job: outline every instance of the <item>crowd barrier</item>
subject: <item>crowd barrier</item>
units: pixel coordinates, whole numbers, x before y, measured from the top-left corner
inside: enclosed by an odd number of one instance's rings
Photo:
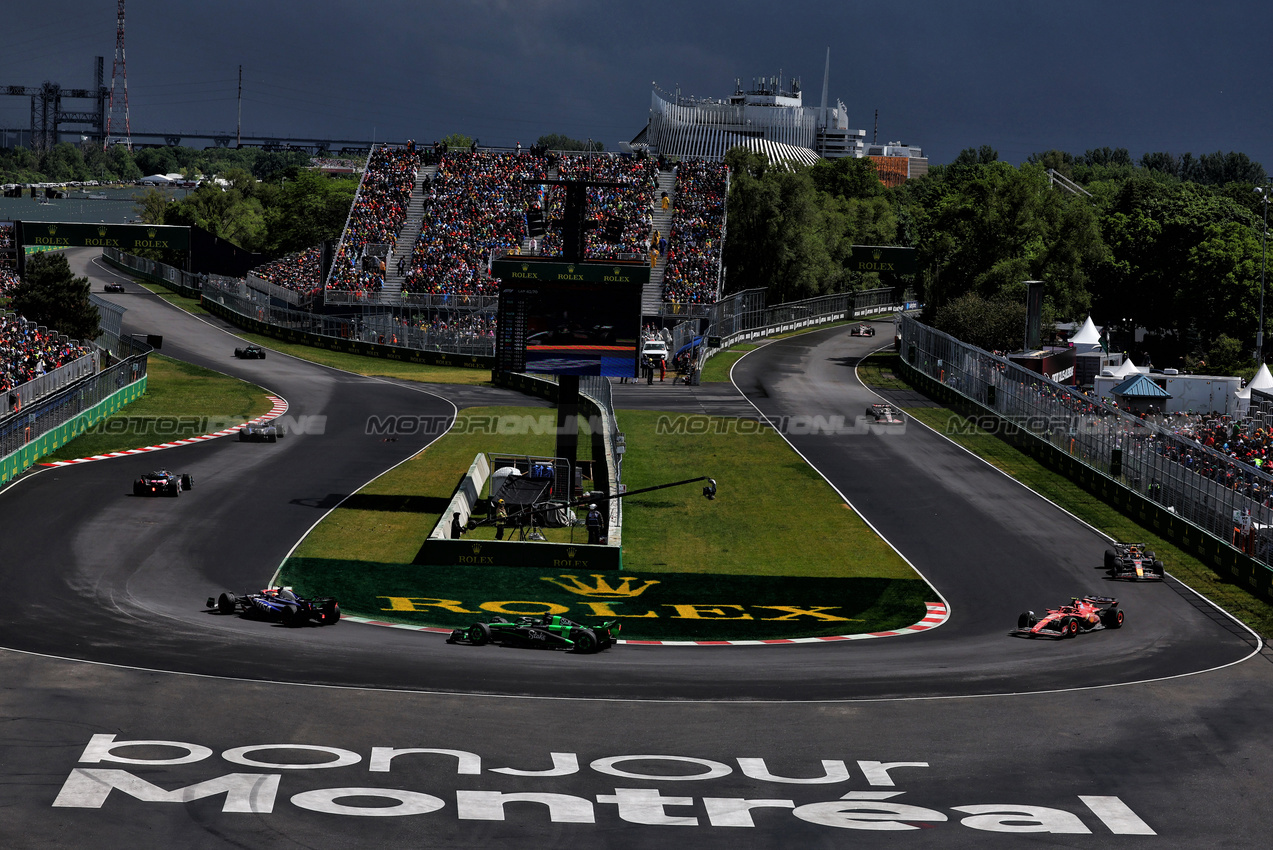
[[[930,395],[964,413],[1185,550],[1197,556],[1218,573],[1241,583],[1264,600],[1273,601],[1273,512],[1268,505],[1273,489],[1273,476],[1204,445],[1172,427],[1181,418],[1138,417],[1049,380],[1003,358],[963,343],[904,314],[901,320],[901,369],[906,377]],[[969,427],[963,422],[952,422],[952,427]]]
[[[108,341],[109,359],[115,361],[111,366],[84,376],[0,419],[0,486],[27,469],[42,457],[54,451],[143,394],[145,390],[148,346],[125,338]]]

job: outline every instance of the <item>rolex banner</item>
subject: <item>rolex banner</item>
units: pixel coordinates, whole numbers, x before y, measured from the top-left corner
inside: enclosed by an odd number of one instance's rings
[[[622,624],[622,640],[782,640],[803,637],[821,637],[908,629],[928,616],[927,602],[936,594],[920,579],[790,577],[654,572],[592,572],[576,556],[574,565],[545,568],[482,566],[426,566],[291,557],[284,564],[280,580],[301,594],[335,596],[346,614],[421,627],[457,628],[494,617],[560,615],[581,623],[616,620]],[[532,549],[546,544],[522,543]]]
[[[190,232],[188,227],[138,224],[96,224],[53,222],[18,222],[17,240],[24,246],[43,247],[111,247],[126,253],[136,253],[139,249],[190,251]]]
[[[916,249],[907,247],[871,246],[854,245],[847,264],[850,271],[889,273],[907,275],[917,273]]]

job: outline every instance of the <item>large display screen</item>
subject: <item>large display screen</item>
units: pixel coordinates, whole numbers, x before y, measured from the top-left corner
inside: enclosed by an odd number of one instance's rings
[[[496,337],[496,370],[544,374],[637,377],[641,313],[641,284],[632,282],[550,281],[506,281],[501,282]]]

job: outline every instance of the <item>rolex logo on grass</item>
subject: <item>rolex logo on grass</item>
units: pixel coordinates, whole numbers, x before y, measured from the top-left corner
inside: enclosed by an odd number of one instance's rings
[[[659,580],[643,580],[639,586],[632,586],[638,579],[632,576],[625,576],[620,579],[617,587],[609,583],[604,575],[594,574],[590,576],[596,582],[590,586],[574,575],[564,574],[558,577],[542,577],[542,580],[552,583],[574,594],[599,598],[631,598],[639,596],[652,585],[659,584]]]

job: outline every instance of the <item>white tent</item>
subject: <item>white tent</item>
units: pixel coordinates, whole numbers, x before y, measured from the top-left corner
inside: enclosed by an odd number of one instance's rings
[[[1123,361],[1121,365],[1111,371],[1110,376],[1117,378],[1123,378],[1140,373],[1148,373],[1148,368],[1142,368],[1135,366],[1133,362],[1128,358]]]
[[[1248,385],[1235,393],[1236,404],[1239,415],[1245,416],[1249,411],[1252,389],[1268,390],[1273,389],[1273,376],[1268,368],[1267,364],[1262,364],[1256,374]]]
[[[1100,347],[1101,334],[1089,316],[1083,324],[1069,340],[1080,353],[1096,350]]]
[[[165,175],[161,174],[154,174],[141,179],[138,182],[142,184],[163,185],[168,185],[175,181]]]

